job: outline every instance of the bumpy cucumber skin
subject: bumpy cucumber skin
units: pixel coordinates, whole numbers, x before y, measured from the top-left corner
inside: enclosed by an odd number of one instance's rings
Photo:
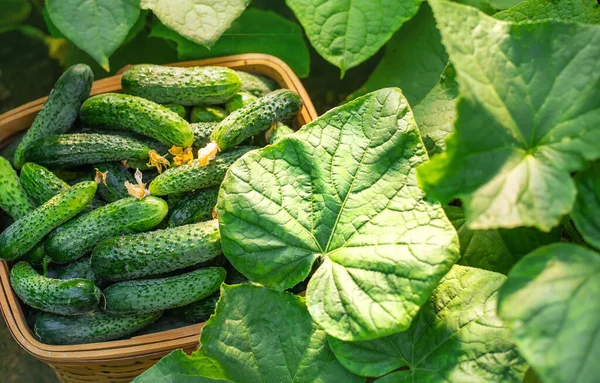
[[[114,315],[130,315],[154,312],[187,305],[209,296],[218,290],[226,275],[225,269],[218,267],[208,267],[171,277],[120,282],[110,286],[103,292],[105,299],[105,312]]]
[[[0,157],[0,208],[6,212],[16,220],[24,216],[35,208],[29,199],[24,189],[21,184],[20,180],[9,161],[2,157]]]
[[[295,115],[302,108],[302,101],[299,95],[291,90],[282,89],[270,93],[254,102],[247,105],[235,111],[223,120],[219,124],[211,136],[211,139],[216,142],[221,150],[227,150],[238,145],[248,138],[268,129],[274,122],[285,120]]]
[[[242,85],[240,91],[247,92],[257,97],[261,97],[279,88],[278,84],[273,80],[260,75],[247,73],[248,72],[238,71],[237,73],[242,81]]]
[[[74,261],[93,249],[96,244],[105,239],[118,235],[134,233],[151,229],[162,221],[168,212],[168,206],[164,200],[151,196],[139,200],[132,197],[117,201],[99,208],[89,213],[80,216],[65,224],[51,234],[45,245],[46,254],[56,263],[62,264]]]
[[[220,293],[218,292],[209,297],[185,306],[173,309],[170,313],[175,316],[192,323],[199,323],[207,321],[211,315],[215,312],[216,305],[220,297]]]
[[[193,134],[188,122],[176,113],[161,105],[146,99],[126,94],[107,93],[94,96],[85,101],[80,110],[80,116],[83,123],[94,127],[107,127],[132,131],[155,139],[169,147],[173,146],[188,147],[193,143]]]
[[[225,107],[227,114],[230,114],[236,110],[240,108],[257,100],[257,97],[247,92],[239,92],[226,103]]]
[[[207,145],[210,141],[212,132],[217,128],[218,123],[210,122],[201,122],[199,123],[194,123],[190,124],[191,127],[194,133],[194,142],[193,146],[195,147],[202,148]]]
[[[58,194],[72,187],[67,183],[59,178],[53,173],[44,167],[34,163],[29,162],[24,164],[21,170],[21,181],[28,195],[37,205],[41,205],[57,194]]]
[[[85,279],[93,282],[97,285],[101,285],[102,283],[101,279],[95,276],[91,267],[90,257],[85,257],[68,264],[63,267],[58,269],[56,279],[74,279],[76,278]]]
[[[52,198],[42,205],[15,222],[0,235],[0,258],[7,260],[14,260],[22,256],[30,250],[45,237],[48,233],[75,216],[84,209],[93,197],[98,187],[95,182],[90,181],[78,184]]]
[[[26,154],[26,160],[50,167],[64,167],[132,159],[147,159],[151,148],[136,139],[115,135],[85,134],[71,134],[51,136],[37,141],[30,146]]]
[[[15,152],[15,167],[19,170],[26,161],[25,156],[27,150],[32,143],[42,138],[52,135],[62,134],[68,130],[76,119],[80,108],[82,104],[89,95],[93,81],[93,73],[90,67],[84,64],[77,64],[67,69],[55,84],[47,100],[40,111]]]
[[[168,104],[163,104],[163,106],[178,114],[180,117],[185,119],[187,116],[187,111],[185,107],[185,106],[177,104],[171,103],[166,103]]]
[[[219,107],[213,106],[208,106],[203,105],[194,107],[191,111],[190,118],[191,123],[206,122],[219,122],[223,120],[227,115],[224,109]]]
[[[169,226],[174,227],[208,220],[212,218],[212,213],[217,201],[219,190],[218,188],[210,188],[197,191],[182,198],[171,211],[169,219]]]
[[[94,274],[106,280],[116,281],[133,279],[158,275],[196,265],[215,258],[221,254],[220,234],[217,220],[143,233],[110,238],[100,243],[95,247],[91,260],[91,264]]]
[[[271,136],[269,142],[269,144],[274,144],[276,143],[283,138],[288,136],[294,133],[294,130],[289,127],[285,125],[281,125],[277,127],[276,127]]]
[[[123,92],[139,96],[161,103],[175,103],[187,106],[202,104],[220,104],[225,102],[239,91],[242,81],[235,71],[225,67],[195,67],[183,68],[144,64],[130,66],[123,75],[121,80]]]
[[[36,336],[43,343],[55,345],[67,345],[102,342],[121,338],[134,333],[158,320],[162,314],[161,312],[123,317],[114,317],[100,311],[95,311],[89,314],[73,317],[67,317],[46,313],[42,313],[38,316],[33,329]]]
[[[32,307],[44,311],[62,315],[79,315],[93,311],[98,305],[100,301],[101,292],[92,281],[81,279],[73,279],[63,280],[47,278],[41,275],[27,262],[19,262],[11,268],[10,279],[12,288],[22,301]]]
[[[121,163],[103,163],[95,166],[95,169],[101,172],[108,172],[105,179],[106,185],[102,181],[98,186],[98,193],[106,202],[114,202],[121,199],[129,197],[128,192],[124,184],[125,182],[136,183],[133,177]]]
[[[205,166],[201,166],[198,162],[198,160],[194,160],[191,165],[184,165],[177,167],[173,167],[164,172],[156,177],[149,186],[149,191],[155,195],[166,195],[219,186],[223,180],[228,169],[236,160],[248,152],[257,148],[250,146],[242,146],[226,152],[217,154],[216,158],[211,161]]]
[[[17,135],[13,138],[12,136],[5,140],[6,141],[10,140],[11,141],[0,149],[0,156],[5,158],[7,160],[14,166],[14,161],[15,153],[17,148],[20,144],[26,132],[26,131]]]

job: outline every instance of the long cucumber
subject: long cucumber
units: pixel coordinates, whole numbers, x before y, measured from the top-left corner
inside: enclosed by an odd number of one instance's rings
[[[3,210],[16,220],[22,217],[34,209],[34,206],[27,196],[27,194],[22,186],[19,178],[9,161],[2,157],[0,157],[0,208]]]

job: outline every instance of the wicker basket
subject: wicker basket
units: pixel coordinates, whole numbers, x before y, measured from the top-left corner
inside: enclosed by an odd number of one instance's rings
[[[58,346],[43,344],[36,340],[26,322],[23,310],[20,302],[10,287],[9,278],[9,266],[3,260],[0,264],[0,307],[4,318],[14,338],[25,350],[38,359],[52,367],[60,379],[65,383],[86,382],[129,382],[154,364],[163,356],[176,349],[182,348],[187,352],[194,350],[198,346],[199,335],[203,323],[163,332],[123,340],[99,343],[68,346]],[[259,74],[272,78],[282,87],[296,91],[304,100],[304,107],[298,115],[295,124],[300,127],[318,116],[312,103],[299,79],[285,63],[272,56],[261,54],[244,54],[240,55],[171,64],[182,67],[216,65]],[[42,98],[0,115],[0,146],[10,142],[11,136],[29,127],[47,98]],[[92,94],[121,91],[120,74],[94,82]]]

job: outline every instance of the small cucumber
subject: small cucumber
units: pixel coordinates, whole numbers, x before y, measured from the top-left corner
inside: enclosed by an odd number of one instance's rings
[[[83,123],[90,126],[129,130],[155,139],[169,147],[173,146],[188,147],[193,143],[193,134],[188,122],[175,113],[161,105],[146,99],[126,94],[106,93],[91,97],[85,101],[80,110],[80,116]]]
[[[155,322],[144,328],[132,335],[134,337],[172,330],[192,325],[195,323],[187,321],[177,316],[172,315],[168,313],[165,313]]]
[[[17,148],[20,144],[26,132],[26,131],[19,134],[10,137],[2,141],[4,142],[11,141],[0,149],[0,156],[5,158],[7,160],[14,166],[14,161],[15,153]]]
[[[96,183],[91,181],[78,184],[52,198],[45,203],[18,220],[5,230],[0,236],[0,258],[7,260],[14,260],[22,256],[30,250],[44,238],[49,233],[57,227],[74,217],[83,210],[93,197],[97,189]]]
[[[19,170],[26,161],[25,156],[30,145],[36,141],[42,138],[53,135],[62,134],[68,130],[76,119],[81,105],[89,95],[93,81],[93,73],[90,67],[84,64],[77,64],[67,69],[55,84],[47,100],[44,104],[41,110],[37,115],[31,127],[27,132],[15,153],[15,167]]]
[[[150,147],[135,139],[116,135],[80,134],[71,134],[51,136],[37,141],[30,146],[25,156],[28,161],[51,167],[73,166],[131,159],[147,159]]]
[[[220,297],[220,293],[218,292],[206,298],[188,305],[174,309],[170,311],[171,314],[184,320],[191,323],[199,323],[207,321],[211,315],[215,312],[216,305]]]
[[[299,95],[291,90],[282,89],[273,92],[235,111],[220,122],[216,129],[212,133],[211,138],[218,146],[222,150],[227,150],[238,145],[248,138],[270,128],[273,123],[289,119],[297,113],[302,107],[302,101]]]
[[[126,280],[158,275],[196,265],[215,258],[222,253],[221,249],[219,228],[217,220],[143,233],[110,238],[100,243],[95,247],[91,260],[91,264],[94,274],[103,279],[113,281]]]
[[[121,130],[91,129],[93,128],[83,128],[76,132],[79,133],[94,134],[111,135],[115,135],[124,137],[128,138],[132,138],[146,145],[159,153],[167,153],[168,147],[152,138],[129,131]]]
[[[202,104],[220,104],[225,102],[239,91],[242,81],[235,71],[225,67],[194,67],[184,68],[145,64],[130,66],[122,76],[121,83],[124,92],[142,97],[161,103],[175,103],[187,106]]]
[[[210,137],[212,133],[217,127],[218,123],[210,122],[202,122],[198,123],[194,123],[190,124],[191,127],[194,133],[194,142],[193,147],[201,148],[205,146],[209,143],[211,139]]]
[[[213,106],[199,105],[201,106],[196,106],[191,110],[190,119],[191,123],[206,122],[219,122],[223,120],[227,115],[224,109],[219,107]]]
[[[114,202],[121,199],[129,197],[129,195],[124,183],[126,182],[135,183],[134,179],[130,172],[120,163],[116,162],[112,162],[108,163],[103,163],[95,166],[96,170],[102,173],[107,173],[104,181],[99,183],[98,188],[98,193],[106,202]]]
[[[218,154],[215,159],[205,166],[201,166],[197,160],[194,160],[191,165],[184,165],[177,167],[173,167],[164,172],[156,177],[149,186],[150,192],[155,195],[165,195],[219,186],[223,180],[228,169],[236,160],[248,152],[257,148],[250,146],[241,146],[230,151]]]
[[[50,235],[45,245],[46,254],[56,263],[62,264],[74,261],[93,249],[96,244],[105,239],[118,235],[134,233],[151,229],[162,221],[168,211],[168,206],[164,200],[151,196],[139,200],[132,197],[119,200],[99,208],[89,213],[80,216],[63,225]]]
[[[180,117],[186,119],[187,115],[187,111],[185,107],[185,106],[177,104],[171,103],[166,103],[168,104],[163,104],[163,106],[178,114]]]
[[[95,311],[91,313],[75,317],[69,317],[45,313],[42,313],[38,316],[33,329],[36,336],[43,343],[55,345],[67,345],[103,342],[125,337],[134,333],[158,320],[162,314],[161,312],[123,317],[114,317],[100,311]]]
[[[41,275],[27,262],[19,262],[11,268],[10,276],[11,286],[19,298],[26,304],[36,309],[62,315],[79,315],[93,311],[99,304],[101,295],[101,291],[97,288],[93,282],[85,279],[72,279],[64,280],[47,278]]]
[[[161,311],[187,305],[209,296],[218,290],[226,275],[225,269],[218,267],[208,267],[171,277],[120,282],[109,286],[103,293],[105,300],[105,311],[110,314],[124,316]]]
[[[257,97],[247,92],[239,92],[226,103],[225,106],[227,114],[231,114],[234,111],[240,108],[257,100]]]
[[[62,267],[58,269],[57,275],[57,279],[72,279],[79,278],[88,280],[93,282],[97,285],[101,285],[102,283],[101,279],[96,277],[91,267],[90,257],[86,257],[77,260]]]
[[[280,125],[275,128],[272,133],[269,139],[269,144],[274,144],[276,143],[283,138],[290,135],[294,133],[294,130],[289,127],[285,125]]]
[[[0,208],[3,210],[16,220],[21,218],[34,209],[34,206],[28,197],[15,171],[9,161],[2,157],[0,157]]]
[[[173,227],[205,221],[211,219],[212,217],[213,210],[217,202],[219,190],[218,188],[209,188],[200,190],[185,196],[179,201],[171,211],[169,222],[169,226]]]
[[[278,84],[273,80],[263,76],[249,73],[241,71],[237,71],[237,73],[240,78],[242,82],[241,91],[247,92],[257,97],[261,97],[279,88]]]

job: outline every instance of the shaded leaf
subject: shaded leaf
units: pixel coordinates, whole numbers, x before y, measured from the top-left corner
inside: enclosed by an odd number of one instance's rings
[[[525,0],[516,6],[496,14],[495,17],[501,20],[517,22],[532,20],[554,19],[584,23],[596,24],[600,24],[600,8],[596,0]]]
[[[26,0],[2,0],[0,3],[0,26],[4,25],[17,24],[25,21],[28,17],[32,9],[30,2]]]
[[[589,168],[575,176],[575,182],[578,190],[577,197],[571,216],[572,219],[578,231],[586,242],[596,248],[600,250],[600,163],[594,162]]]

